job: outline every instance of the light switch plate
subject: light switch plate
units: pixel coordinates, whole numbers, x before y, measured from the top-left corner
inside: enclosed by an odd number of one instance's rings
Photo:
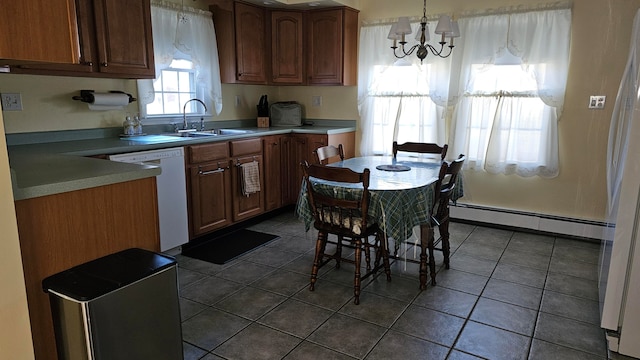
[[[589,107],[589,109],[604,109],[605,104],[606,96],[590,96]]]
[[[2,104],[2,111],[23,111],[22,105],[21,98],[21,93],[2,93],[0,96]]]

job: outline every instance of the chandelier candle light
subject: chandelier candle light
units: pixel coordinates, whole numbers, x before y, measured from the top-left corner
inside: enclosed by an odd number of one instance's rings
[[[421,63],[427,56],[430,50],[433,55],[443,58],[448,57],[452,52],[454,45],[454,38],[460,37],[458,22],[452,19],[447,15],[440,15],[436,28],[435,33],[441,35],[440,47],[439,51],[433,46],[426,43],[430,39],[426,14],[426,0],[424,0],[423,7],[423,15],[420,22],[420,26],[415,38],[419,43],[406,50],[405,46],[407,43],[405,36],[412,33],[411,26],[408,17],[400,17],[397,22],[393,24],[387,38],[393,40],[393,44],[392,48],[395,56],[400,59],[411,55],[417,49],[416,55],[420,59]],[[449,39],[448,52],[443,54],[447,38]],[[399,55],[396,51],[398,48],[397,43],[399,39],[401,53]]]

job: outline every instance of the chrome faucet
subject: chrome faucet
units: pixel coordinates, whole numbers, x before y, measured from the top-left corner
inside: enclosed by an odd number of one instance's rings
[[[186,108],[187,104],[193,101],[196,101],[200,103],[204,108],[206,114],[207,108],[204,102],[199,99],[195,98],[194,98],[185,102],[185,103],[183,107],[183,129],[184,131],[188,131],[188,125],[186,115]]]

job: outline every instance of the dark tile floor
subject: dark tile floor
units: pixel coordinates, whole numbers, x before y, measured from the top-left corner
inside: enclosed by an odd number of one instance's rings
[[[303,225],[289,212],[251,227],[252,229],[279,235],[278,239],[225,265],[216,265],[178,255],[181,309],[185,359],[522,359],[607,359],[604,333],[599,327],[597,279],[598,244],[581,241],[456,223],[451,224],[452,257],[450,270],[443,269],[441,252],[436,252],[438,285],[419,291],[417,264],[398,260],[392,264],[392,282],[381,276],[364,281],[360,305],[353,305],[353,266],[345,263],[339,270],[330,265],[323,267],[314,293],[307,290],[316,232],[305,233]],[[413,247],[409,247],[409,256],[413,256]]]

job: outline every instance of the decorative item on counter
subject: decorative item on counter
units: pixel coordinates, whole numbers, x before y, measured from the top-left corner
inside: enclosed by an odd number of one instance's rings
[[[259,103],[257,106],[258,115],[257,120],[257,127],[264,128],[270,127],[269,122],[269,107],[267,97],[267,95],[262,95],[260,99]]]
[[[137,114],[133,117],[133,121],[134,135],[143,135],[142,122],[139,115],[140,114]]]
[[[81,90],[81,96],[73,96],[72,99],[88,103],[89,109],[94,110],[115,110],[120,109],[132,102],[137,100],[130,94],[128,94],[121,91],[110,91],[107,93],[97,93],[92,90]]]
[[[134,123],[132,120],[130,115],[127,115],[124,122],[123,123],[123,135],[127,136],[131,136],[135,135],[135,132]]]

